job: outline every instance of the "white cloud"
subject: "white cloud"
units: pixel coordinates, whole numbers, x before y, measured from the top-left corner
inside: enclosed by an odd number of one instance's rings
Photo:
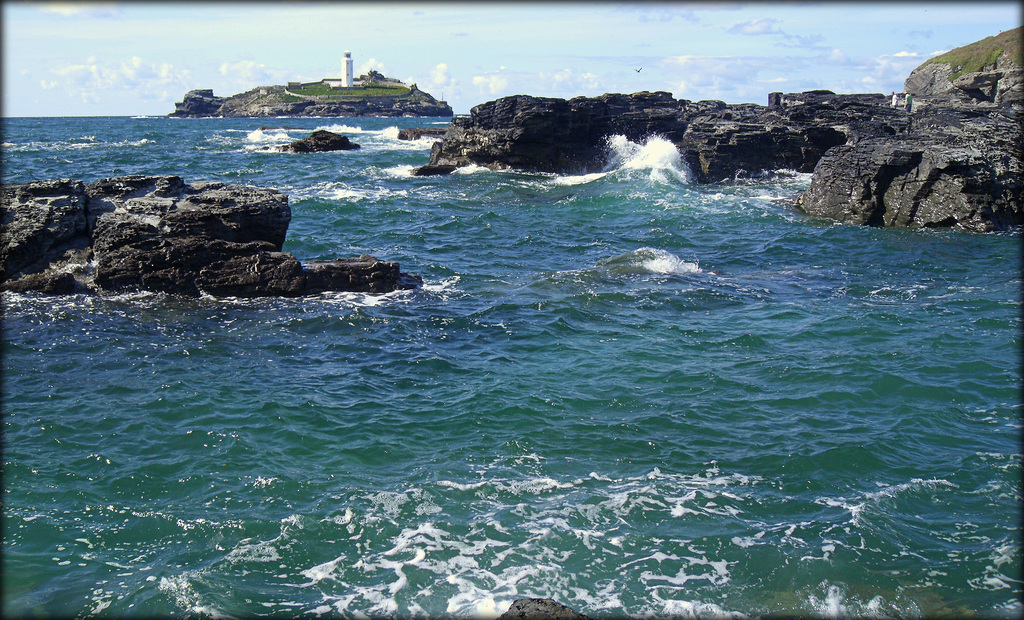
[[[862,67],[861,71],[866,74],[859,81],[865,84],[883,84],[888,83],[902,85],[907,76],[923,62],[921,56],[915,53],[899,52],[891,55],[881,55],[870,60]]]
[[[561,71],[551,73],[547,72],[539,72],[538,77],[540,82],[554,96],[570,97],[599,88],[600,84],[598,76],[588,71],[578,75],[568,68]]]
[[[370,59],[361,64],[356,71],[357,75],[366,75],[370,70],[374,70],[388,77],[388,74],[385,65],[380,61],[374,58],[370,58]]]
[[[736,34],[751,35],[779,34],[780,30],[775,26],[780,22],[772,18],[757,18],[744,22],[735,24],[729,28],[727,32]]]
[[[837,48],[832,50],[829,54],[829,60],[834,63],[845,64],[849,62],[849,59],[845,53]]]
[[[221,75],[228,77],[252,81],[253,80],[258,81],[269,77],[266,65],[250,60],[242,60],[235,62],[226,62],[222,63],[219,70]]]
[[[99,63],[95,57],[91,56],[83,62],[64,65],[50,70],[62,79],[58,81],[42,79],[39,85],[45,90],[53,90],[61,85],[69,96],[80,99],[86,103],[96,103],[102,99],[101,94],[105,91],[118,91],[131,90],[142,98],[158,98],[163,93],[172,90],[185,92],[191,83],[190,73],[186,70],[176,70],[170,63],[154,64],[136,56],[116,64]]]
[[[452,83],[449,73],[449,69],[447,63],[440,63],[434,67],[434,68],[431,72],[431,84],[435,86],[445,86]]]
[[[675,96],[689,100],[717,99],[728,101],[760,101],[765,95],[764,81],[758,78],[758,74],[762,71],[778,72],[778,60],[752,57],[730,56],[701,56],[687,55],[664,58],[659,64],[665,75],[673,82]]]
[[[45,13],[60,15],[68,17],[118,17],[121,13],[121,9],[114,3],[63,2],[42,2],[37,4],[33,7],[39,11]]]
[[[480,88],[480,92],[492,95],[501,95],[508,87],[508,79],[500,75],[494,74],[486,76],[473,76],[472,83]]]

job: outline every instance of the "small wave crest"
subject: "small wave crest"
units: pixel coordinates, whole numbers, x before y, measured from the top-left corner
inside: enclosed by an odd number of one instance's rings
[[[329,131],[334,133],[343,134],[347,134],[375,133],[379,130],[367,130],[357,126],[352,126],[344,124],[331,124],[329,125],[319,126],[315,129]],[[397,128],[395,134],[397,139]],[[386,128],[384,132],[388,131]]]
[[[248,133],[245,140],[249,143],[246,148],[250,150],[268,145],[277,145],[290,142],[292,139],[284,129],[257,129]]]
[[[686,261],[671,253],[657,248],[641,247],[635,251],[598,263],[613,273],[627,274],[638,273],[645,273],[671,275],[702,273],[697,262]]]

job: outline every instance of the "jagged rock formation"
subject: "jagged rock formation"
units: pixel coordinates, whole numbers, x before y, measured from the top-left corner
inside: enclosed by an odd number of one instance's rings
[[[1024,27],[1019,27],[956,49],[931,59],[915,69],[905,81],[904,90],[916,96],[941,99],[968,104],[991,103],[1002,106],[1024,103],[1024,66],[1022,44],[1022,33]]]
[[[781,169],[814,173],[812,187],[796,199],[796,206],[811,215],[862,224],[905,227],[948,226],[970,231],[999,230],[1024,224],[1024,210],[1021,205],[1021,172],[1019,106],[971,106],[921,99],[912,113],[892,108],[883,94],[837,95],[827,90],[793,94],[771,93],[768,106],[673,99],[669,93],[606,94],[600,97],[567,100],[521,96],[508,97],[474,107],[469,118],[454,118],[442,141],[433,144],[429,163],[413,174],[446,174],[454,167],[470,165],[561,173],[594,172],[605,166],[607,136],[622,135],[635,142],[655,134],[673,142],[698,183],[722,182]]]
[[[489,167],[560,173],[595,172],[606,166],[608,136],[621,135],[635,142],[654,135],[673,141],[700,183],[717,182],[781,168],[810,172],[827,149],[869,135],[892,135],[906,129],[906,115],[887,106],[882,95],[836,95],[826,90],[776,97],[776,105],[739,104],[730,106],[718,101],[677,100],[665,92],[602,95],[594,98],[579,97],[568,100],[522,96],[507,97],[474,107],[469,118],[454,118],[442,142],[434,144],[429,165],[463,166],[473,164]]]
[[[295,94],[283,86],[260,87],[228,97],[215,97],[211,89],[194,90],[187,92],[182,101],[175,104],[175,111],[167,116],[174,117],[279,117],[284,116],[339,117],[365,116],[386,117],[454,116],[449,105],[412,85],[406,94],[353,97],[345,97],[325,95],[317,96],[303,96]]]
[[[294,256],[281,250],[291,217],[287,196],[274,190],[219,183],[185,184],[180,177],[132,175],[88,183],[67,179],[40,181],[4,186],[0,214],[4,232],[0,233],[0,289],[57,293],[89,292],[106,293],[145,290],[192,296],[205,295],[242,297],[311,295],[327,291],[353,291],[379,293],[418,286],[420,279],[400,272],[398,264],[367,256],[301,264]]]

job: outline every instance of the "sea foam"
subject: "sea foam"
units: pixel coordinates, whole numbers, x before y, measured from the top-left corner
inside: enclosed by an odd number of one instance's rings
[[[653,181],[664,183],[676,182],[689,183],[690,177],[688,169],[675,145],[667,139],[657,136],[649,137],[641,143],[631,141],[622,135],[614,135],[607,138],[608,160],[605,170],[642,171]]]

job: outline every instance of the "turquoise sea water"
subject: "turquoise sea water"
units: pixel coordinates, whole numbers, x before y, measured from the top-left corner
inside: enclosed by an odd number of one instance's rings
[[[410,168],[426,163],[431,141],[397,141],[397,128],[444,125],[448,119],[235,119],[67,118],[3,120],[3,181],[69,177],[88,181],[125,174],[179,174],[188,183],[213,180],[275,188],[289,195],[293,218],[284,249],[305,260],[373,254],[425,279],[423,289],[378,296],[339,293],[301,299],[180,299],[147,292],[111,298],[3,294],[3,614],[7,615],[240,617],[495,616],[518,597],[551,597],[593,617],[813,615],[924,616],[1021,614],[1021,234],[878,230],[808,219],[786,203],[810,178],[785,171],[741,184],[693,185],[670,143],[610,141],[608,171],[580,177],[468,169],[447,177],[412,178]],[[359,151],[283,155],[258,149],[302,138],[317,127],[336,131],[363,145]],[[260,130],[262,124],[303,129]]]

